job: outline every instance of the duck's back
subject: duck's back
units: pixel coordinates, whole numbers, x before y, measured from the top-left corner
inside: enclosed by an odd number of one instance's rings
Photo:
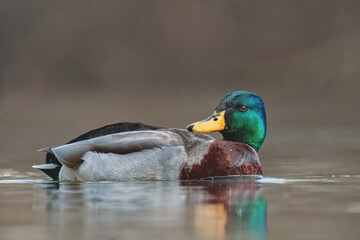
[[[160,129],[156,130],[145,130],[124,132],[112,134],[68,144],[51,149],[59,161],[64,165],[59,173],[60,180],[102,181],[146,180],[144,179],[159,180],[174,180],[179,179],[180,171],[181,167],[186,164],[198,163],[207,152],[214,139],[206,135],[189,133],[185,130],[175,129]]]
[[[213,138],[209,136],[201,134],[191,133],[186,130],[165,128],[152,126],[139,123],[132,123],[127,122],[110,125],[90,131],[72,140],[64,145],[56,147],[51,147],[47,149],[46,164],[34,166],[42,170],[54,179],[67,180],[73,180],[96,181],[107,180],[112,181],[134,179],[155,179],[159,180],[178,179],[180,167],[187,161],[199,161],[198,158],[205,154]],[[190,153],[197,153],[190,156]]]
[[[164,127],[159,127],[148,125],[142,123],[126,122],[120,122],[122,123],[117,123],[109,125],[104,126],[96,129],[91,130],[71,140],[66,144],[77,142],[94,138],[107,135],[116,133],[132,131],[147,130],[152,130],[161,129]],[[62,165],[51,151],[46,154],[46,159],[45,161],[48,166],[43,168],[38,168],[55,180],[58,180],[60,170]]]

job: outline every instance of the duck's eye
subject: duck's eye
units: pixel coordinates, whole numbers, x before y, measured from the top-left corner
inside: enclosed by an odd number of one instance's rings
[[[245,112],[249,109],[244,105],[240,105],[236,108],[238,108],[238,110],[242,112]]]

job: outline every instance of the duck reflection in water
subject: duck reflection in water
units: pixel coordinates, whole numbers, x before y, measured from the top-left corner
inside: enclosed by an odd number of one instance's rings
[[[82,184],[67,184],[40,186],[34,200],[34,209],[45,212],[48,216],[47,227],[51,235],[56,234],[62,237],[87,237],[94,238],[113,237],[118,238],[177,239],[266,239],[266,201],[262,195],[262,185],[254,181],[243,180],[229,180],[169,182],[154,181]]]
[[[194,219],[194,225],[196,236],[201,237],[215,239],[266,239],[266,200],[261,196],[262,186],[254,182],[241,182],[231,181],[229,182],[213,182],[195,183],[205,187],[198,194],[204,197],[199,203],[195,204]],[[192,193],[191,197],[194,198],[197,194]]]

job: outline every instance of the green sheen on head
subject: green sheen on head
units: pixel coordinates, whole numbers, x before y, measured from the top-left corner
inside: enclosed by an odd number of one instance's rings
[[[222,99],[215,112],[220,112],[225,110],[225,126],[224,130],[220,131],[226,141],[227,140],[246,143],[250,145],[257,151],[259,150],[265,138],[266,132],[266,115],[263,101],[257,94],[245,91],[236,91],[228,94]]]
[[[264,104],[261,98],[257,95],[253,93],[245,91],[236,91],[228,94],[223,98],[211,116],[204,120],[191,124],[186,128],[190,131],[204,133],[208,133],[216,131],[220,131],[224,139],[237,142],[242,142],[250,145],[257,151],[259,150],[265,138],[266,132],[266,118]]]

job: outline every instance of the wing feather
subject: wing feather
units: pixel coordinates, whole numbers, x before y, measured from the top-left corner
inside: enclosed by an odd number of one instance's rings
[[[85,161],[76,170],[76,175],[80,180],[93,181],[108,181],[131,180],[171,180],[178,179],[179,172],[179,168],[186,158],[186,154],[183,146],[172,146],[170,147],[147,149],[137,152],[126,154],[106,153],[102,153],[90,151],[85,153],[81,158]]]
[[[90,139],[67,144],[53,148],[51,150],[62,164],[70,168],[75,168],[83,162],[81,158],[85,153],[89,151],[107,153],[126,154],[140,151],[146,149],[160,148],[168,146],[175,146],[182,145],[183,142],[180,136],[172,131],[160,130],[155,131],[151,130],[146,130],[142,131],[136,131],[116,133]]]

